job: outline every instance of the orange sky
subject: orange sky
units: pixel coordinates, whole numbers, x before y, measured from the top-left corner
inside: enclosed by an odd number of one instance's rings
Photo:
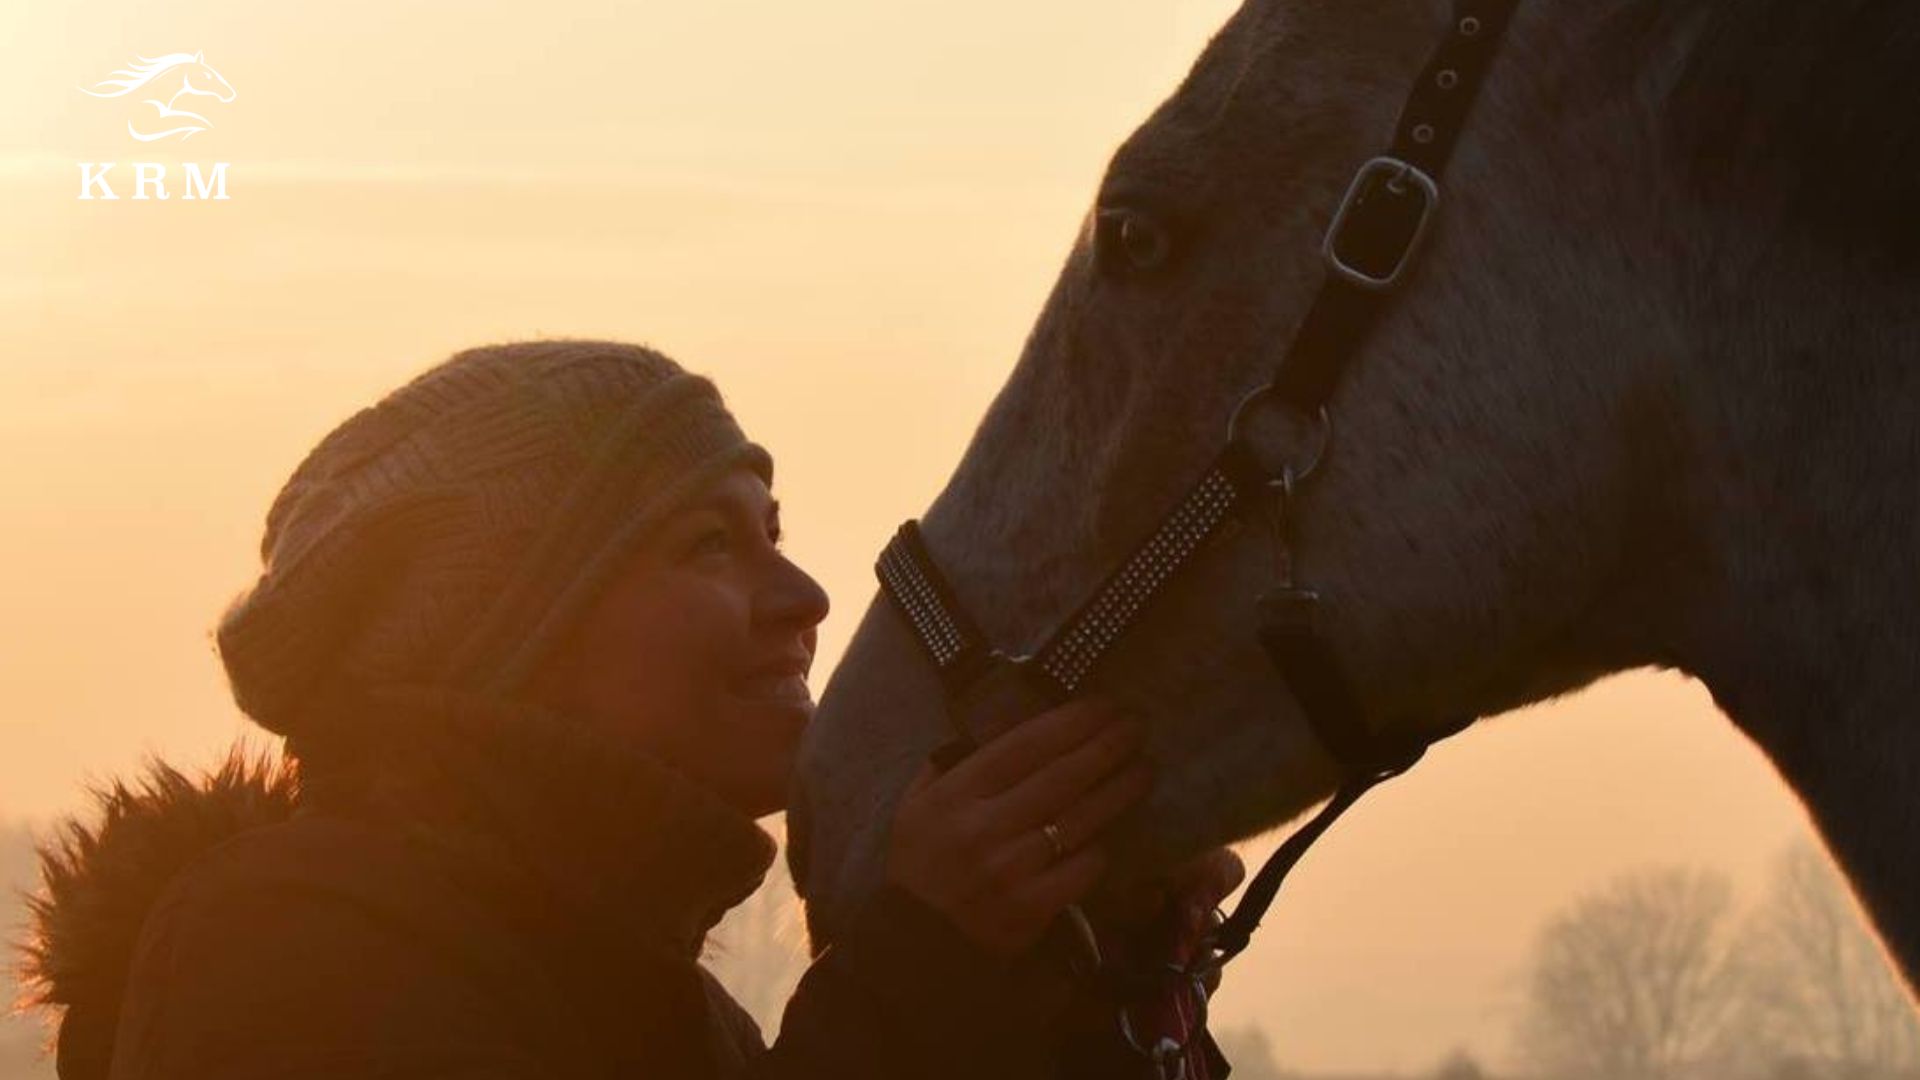
[[[0,445],[1,688],[0,816],[43,815],[75,806],[82,783],[154,754],[205,762],[244,726],[228,699],[208,634],[221,606],[251,578],[266,504],[304,451],[335,422],[446,353],[475,343],[538,335],[601,335],[645,341],[714,376],[751,433],[775,450],[790,550],[837,599],[822,635],[824,677],[872,591],[871,560],[899,521],[925,508],[1014,359],[1111,149],[1168,91],[1233,5],[1219,0],[742,3],[342,3],[323,7],[224,2],[55,4],[0,8],[0,39],[19,43],[0,76]],[[1266,1024],[1284,1063],[1298,1067],[1424,1069],[1457,1044],[1500,1061],[1516,977],[1532,930],[1553,907],[1618,870],[1651,861],[1705,862],[1751,885],[1772,853],[1807,828],[1799,807],[1693,683],[1635,674],[1571,699],[1497,720],[1372,797],[1310,857],[1215,1003],[1217,1016]],[[127,106],[78,92],[141,54],[201,50],[239,94],[205,111],[217,126],[183,143],[137,145],[124,134]],[[227,202],[79,202],[76,161],[231,161]]]

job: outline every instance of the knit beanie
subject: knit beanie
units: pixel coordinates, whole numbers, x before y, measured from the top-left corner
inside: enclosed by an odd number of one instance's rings
[[[337,705],[396,684],[434,684],[510,698],[648,530],[733,466],[748,464],[771,486],[773,461],[765,449],[745,438],[712,382],[646,347],[609,341],[561,339],[495,345],[460,351],[341,423],[306,456],[274,501],[267,516],[259,579],[228,606],[216,629],[216,644],[239,708],[270,731],[306,740],[337,719]]]

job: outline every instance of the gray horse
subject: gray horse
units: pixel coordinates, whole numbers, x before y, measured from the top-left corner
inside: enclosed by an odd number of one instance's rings
[[[1332,396],[1333,449],[1294,508],[1297,575],[1328,598],[1327,634],[1377,722],[1499,713],[1640,666],[1695,675],[1801,797],[1909,978],[1920,970],[1920,288],[1920,5],[1889,0],[1524,0],[1458,146],[1423,257]],[[946,486],[922,516],[925,541],[988,636],[1012,653],[1031,649],[1147,533],[1219,450],[1234,403],[1266,379],[1323,274],[1319,241],[1356,165],[1382,149],[1420,64],[1451,21],[1447,0],[1246,0],[1170,100],[1121,146],[1027,346]],[[1328,795],[1338,775],[1256,642],[1254,599],[1273,582],[1272,550],[1257,529],[1217,537],[1111,654],[1098,687],[1151,716],[1158,790],[1115,843],[1114,885],[1205,848],[1267,830]],[[794,867],[818,947],[875,882],[892,803],[929,750],[949,735],[939,684],[904,623],[882,598],[869,608],[808,733],[792,814]]]

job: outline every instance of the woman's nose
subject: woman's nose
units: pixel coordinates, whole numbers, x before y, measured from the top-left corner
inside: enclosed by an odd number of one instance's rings
[[[823,621],[830,609],[830,599],[823,587],[800,567],[783,557],[779,560],[775,581],[766,593],[766,615],[771,621],[796,624],[804,628],[811,628]]]

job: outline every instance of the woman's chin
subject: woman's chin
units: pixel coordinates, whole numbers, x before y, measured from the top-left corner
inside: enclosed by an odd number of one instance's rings
[[[812,701],[770,700],[735,696],[727,717],[729,770],[743,771],[739,793],[731,801],[749,816],[758,819],[785,810],[789,784],[802,736],[815,710]]]
[[[733,712],[742,733],[750,735],[777,735],[797,740],[813,716],[815,705],[811,698],[786,697],[774,698],[735,695]]]

